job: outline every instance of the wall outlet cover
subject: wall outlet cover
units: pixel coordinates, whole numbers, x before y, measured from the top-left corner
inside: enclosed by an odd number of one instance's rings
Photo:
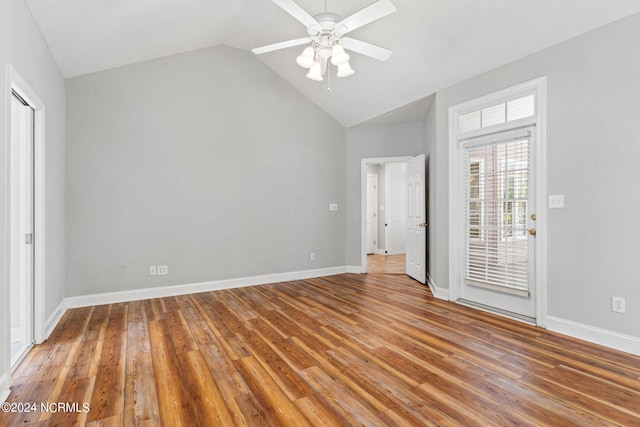
[[[625,299],[620,297],[612,297],[612,311],[618,313],[626,313],[626,306]]]
[[[561,195],[549,195],[548,200],[548,208],[551,209],[561,209],[565,207],[564,198],[564,194],[559,194]]]

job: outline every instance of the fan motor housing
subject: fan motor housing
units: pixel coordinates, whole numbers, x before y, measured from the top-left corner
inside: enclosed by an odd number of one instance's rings
[[[309,36],[316,36],[320,33],[326,34],[334,31],[336,27],[336,23],[340,22],[342,19],[340,16],[332,13],[320,13],[322,14],[315,15],[314,18],[320,25],[320,32],[317,28],[311,27],[307,29]]]

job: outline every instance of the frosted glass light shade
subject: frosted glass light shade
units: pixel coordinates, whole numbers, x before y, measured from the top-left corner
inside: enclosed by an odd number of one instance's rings
[[[315,53],[312,47],[308,47],[306,48],[305,48],[301,55],[296,58],[296,60],[297,64],[304,68],[309,68],[313,65]]]
[[[332,48],[332,54],[331,63],[334,65],[338,66],[345,63],[350,59],[349,55],[345,52],[343,47],[339,44],[335,44]]]
[[[320,57],[325,59],[330,57],[332,54],[332,49],[328,47],[321,47],[318,52],[318,54]]]
[[[307,75],[306,75],[309,79],[317,81],[321,81],[323,80],[322,75],[321,65],[319,61],[315,61],[310,68],[310,69]]]
[[[348,62],[345,62],[345,63],[338,65],[338,69],[337,76],[340,77],[346,77],[351,75],[355,72],[351,67]]]

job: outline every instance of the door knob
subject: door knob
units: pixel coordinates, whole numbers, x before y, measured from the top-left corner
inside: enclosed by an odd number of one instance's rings
[[[535,236],[536,236],[536,229],[534,228],[530,229],[528,231],[530,235]]]
[[[425,223],[421,223],[417,224],[417,227],[423,227],[423,228],[427,227],[427,224]]]

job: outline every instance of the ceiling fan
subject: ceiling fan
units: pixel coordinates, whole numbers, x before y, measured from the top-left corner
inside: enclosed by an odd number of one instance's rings
[[[386,61],[394,52],[384,48],[344,36],[350,32],[396,11],[395,5],[389,0],[380,0],[344,19],[335,14],[327,12],[325,0],[325,12],[312,16],[292,0],[272,0],[279,6],[296,19],[306,26],[308,36],[251,49],[256,55],[286,48],[311,43],[295,61],[302,67],[309,69],[307,77],[313,80],[322,81],[324,75],[328,70],[330,63],[337,67],[337,77],[344,77],[351,75],[355,72],[348,62],[350,58],[345,49],[371,57],[381,61]]]

